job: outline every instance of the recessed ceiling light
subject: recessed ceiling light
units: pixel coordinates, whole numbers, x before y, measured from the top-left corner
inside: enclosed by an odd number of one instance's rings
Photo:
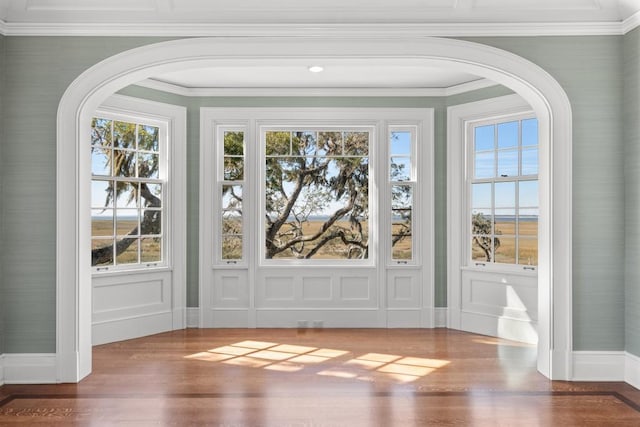
[[[317,65],[313,65],[315,66],[309,66],[308,69],[310,72],[315,73],[319,73],[323,71],[324,71],[324,67]]]

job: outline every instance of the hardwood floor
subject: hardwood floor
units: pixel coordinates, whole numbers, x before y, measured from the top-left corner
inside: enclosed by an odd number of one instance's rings
[[[0,388],[0,425],[85,425],[89,426],[205,425],[231,427],[253,426],[268,427],[393,426],[640,426],[640,391],[623,383],[582,383],[549,381],[535,371],[535,348],[525,344],[443,329],[329,329],[307,330],[283,329],[190,329],[95,347],[93,373],[79,384],[41,385],[6,385]]]

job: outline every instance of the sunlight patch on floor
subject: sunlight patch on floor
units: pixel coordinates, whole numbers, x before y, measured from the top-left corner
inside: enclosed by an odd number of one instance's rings
[[[223,346],[185,356],[188,359],[288,373],[298,372],[349,355],[349,351],[343,350],[249,340]],[[380,378],[384,378],[403,383],[411,382],[428,375],[434,371],[448,365],[450,361],[415,357],[405,357],[401,355],[377,353],[369,353],[343,361],[341,367],[333,367],[318,371],[316,375],[365,381],[375,381]]]

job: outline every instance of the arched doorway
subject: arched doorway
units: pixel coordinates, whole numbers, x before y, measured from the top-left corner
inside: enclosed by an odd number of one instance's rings
[[[305,64],[309,61],[338,62],[348,60],[372,65],[389,63],[444,67],[476,74],[508,87],[523,97],[532,107],[539,120],[540,150],[540,215],[538,371],[553,379],[571,378],[571,182],[571,109],[567,96],[559,84],[540,67],[520,57],[501,50],[470,42],[433,38],[414,40],[329,40],[255,37],[234,39],[210,38],[180,40],[155,44],[127,51],[107,59],[84,72],[69,87],[61,99],[58,112],[57,153],[75,153],[75,156],[59,155],[57,165],[57,349],[58,381],[75,383],[91,372],[91,275],[89,258],[90,220],[88,211],[89,189],[87,184],[90,171],[87,162],[89,146],[87,142],[91,115],[108,96],[121,88],[151,76],[188,67],[215,67],[229,64],[251,66],[288,62]]]

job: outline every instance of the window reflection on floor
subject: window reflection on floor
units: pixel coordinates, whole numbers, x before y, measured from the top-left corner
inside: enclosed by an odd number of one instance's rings
[[[189,359],[283,372],[298,372],[312,366],[317,366],[317,375],[366,381],[373,381],[378,377],[382,377],[403,383],[411,382],[423,377],[449,364],[449,361],[406,356],[391,354],[371,353],[349,358],[345,356],[351,355],[349,351],[343,350],[248,340],[185,356]],[[330,367],[323,369],[322,364],[327,364],[332,362]],[[346,361],[341,363],[335,359],[344,357]]]

